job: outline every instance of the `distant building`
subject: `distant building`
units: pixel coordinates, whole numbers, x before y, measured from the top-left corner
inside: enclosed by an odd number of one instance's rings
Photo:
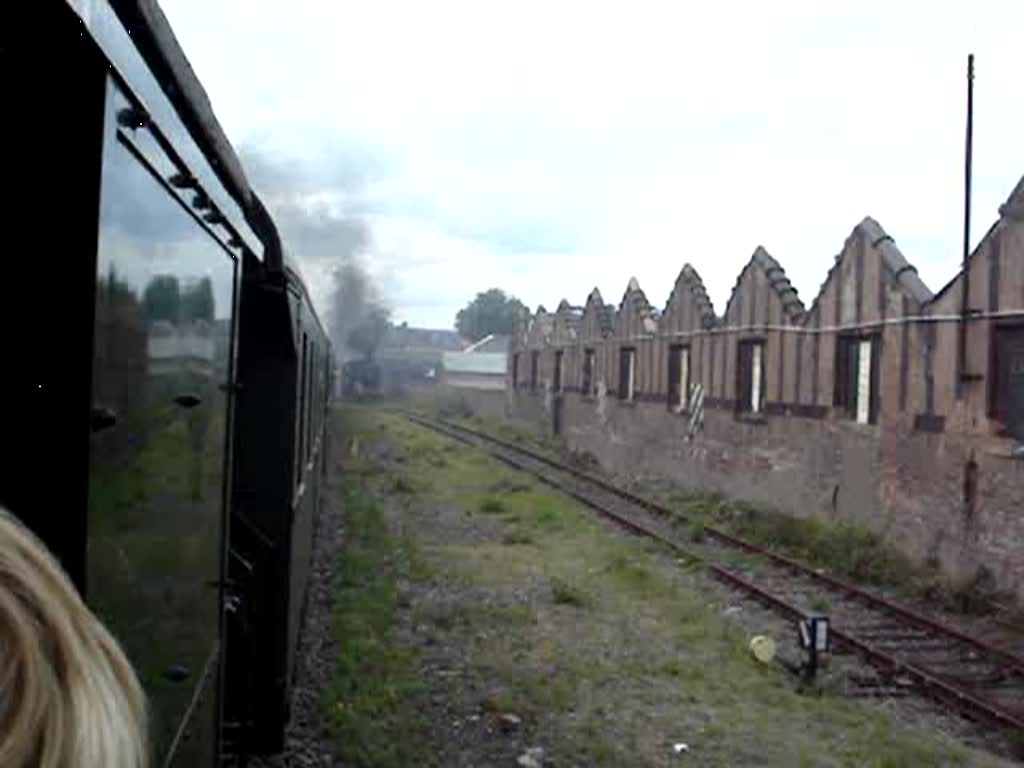
[[[443,350],[456,351],[465,349],[469,343],[459,335],[458,331],[446,329],[429,329],[412,327],[405,325],[398,325],[389,328],[381,344],[381,349],[404,350]]]
[[[443,357],[442,381],[446,386],[458,389],[471,389],[504,391],[510,337],[490,335],[473,345],[460,352],[444,352]]]
[[[375,353],[375,359],[380,371],[380,388],[383,394],[398,395],[410,386],[431,387],[436,386],[441,369],[443,357],[446,352],[459,352],[469,345],[455,330],[417,328],[402,325],[391,327]]]
[[[217,345],[216,328],[205,320],[199,320],[177,326],[167,321],[160,320],[153,323],[147,341],[148,370],[151,375],[175,374],[185,371],[210,377],[214,375]]]

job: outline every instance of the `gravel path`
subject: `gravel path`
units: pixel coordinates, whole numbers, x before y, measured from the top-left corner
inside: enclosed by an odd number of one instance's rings
[[[519,612],[541,603],[550,589],[546,580],[527,576],[513,592],[454,579],[443,567],[425,582],[402,582],[397,637],[400,646],[416,649],[417,669],[425,685],[419,713],[428,724],[423,765],[466,766],[568,765],[584,764],[560,750],[557,734],[532,712],[505,707],[508,692],[498,683],[491,671],[472,662],[480,649],[492,645],[496,636],[509,638],[508,653],[525,665],[529,659],[512,639],[526,628],[517,626]],[[344,519],[337,496],[342,473],[334,466],[325,490],[314,551],[306,620],[300,640],[291,719],[286,732],[286,751],[281,755],[249,761],[255,768],[323,768],[345,765],[334,756],[321,709],[321,691],[331,685],[337,648],[333,639],[333,569],[345,540]],[[470,547],[501,542],[502,526],[486,516],[468,515],[456,505],[429,503],[417,496],[402,495],[391,487],[407,460],[402,446],[387,438],[362,446],[361,454],[376,471],[366,478],[393,529],[410,536],[423,546],[458,545]],[[715,581],[701,584],[708,601],[728,620],[743,627],[750,634],[768,634],[778,639],[783,656],[798,657],[791,624],[754,604],[744,601]],[[951,718],[927,702],[909,697],[879,701],[876,708],[886,711],[898,722],[950,735],[967,744],[992,746],[986,735],[959,718]],[[836,657],[820,683],[827,690],[842,689],[849,673],[862,671],[854,660]],[[652,556],[669,562],[672,555],[661,553]]]
[[[322,497],[320,517],[315,540],[305,620],[299,641],[296,675],[291,702],[291,718],[286,730],[285,750],[282,754],[267,758],[254,758],[249,761],[250,768],[326,768],[343,765],[334,758],[331,743],[321,711],[320,692],[331,684],[335,654],[333,627],[333,566],[343,546],[344,534],[342,511],[338,502],[336,469],[331,466]]]

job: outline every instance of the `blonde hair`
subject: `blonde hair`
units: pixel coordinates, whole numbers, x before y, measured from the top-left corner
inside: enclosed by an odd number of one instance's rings
[[[148,761],[144,696],[136,676],[116,641],[85,605],[62,568],[42,543],[0,506],[0,767],[12,768],[144,768]]]

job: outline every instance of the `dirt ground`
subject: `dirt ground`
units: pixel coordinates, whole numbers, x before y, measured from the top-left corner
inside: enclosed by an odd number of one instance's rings
[[[826,690],[800,694],[792,677],[779,666],[755,663],[747,648],[752,633],[785,631],[776,619],[754,607],[735,605],[726,591],[659,548],[607,526],[578,505],[471,450],[423,430],[398,417],[366,409],[345,409],[338,419],[344,453],[341,508],[347,531],[335,601],[338,665],[324,701],[342,765],[531,766],[842,766],[1002,765],[1004,761],[965,744],[959,729],[927,709],[844,698]]]

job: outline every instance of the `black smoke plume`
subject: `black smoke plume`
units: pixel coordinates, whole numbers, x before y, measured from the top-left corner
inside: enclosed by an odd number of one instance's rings
[[[332,340],[339,363],[358,356],[371,359],[386,330],[389,312],[379,287],[364,264],[371,245],[370,229],[363,212],[365,207],[361,196],[374,163],[357,154],[331,153],[317,161],[301,160],[248,147],[241,150],[240,155],[250,183],[270,210],[279,229],[286,252],[301,265],[306,280],[322,305],[317,307]]]

